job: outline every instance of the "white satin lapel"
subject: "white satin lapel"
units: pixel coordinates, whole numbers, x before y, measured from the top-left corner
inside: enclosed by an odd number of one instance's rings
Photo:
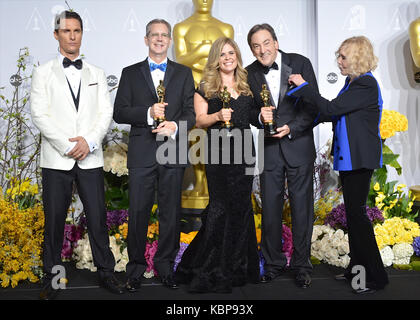
[[[63,92],[66,97],[68,103],[70,108],[76,112],[75,104],[74,103],[70,90],[65,74],[63,70],[58,61],[57,59],[54,63],[53,68],[53,72],[57,80],[57,82],[52,85],[56,88],[60,88]]]
[[[78,114],[79,114],[83,111],[81,110],[87,106],[85,106],[88,102],[89,96],[88,87],[90,82],[89,82],[91,77],[91,73],[90,69],[86,66],[84,65],[82,69],[81,76],[80,94],[79,103]]]

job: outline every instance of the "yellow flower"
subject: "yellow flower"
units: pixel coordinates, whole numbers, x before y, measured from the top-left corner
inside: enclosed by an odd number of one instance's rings
[[[155,235],[158,235],[159,233],[159,223],[157,222],[148,226],[148,230],[147,237],[151,239],[155,237]]]
[[[408,121],[406,117],[400,113],[396,111],[383,109],[382,114],[380,125],[380,134],[382,139],[386,139],[395,135],[395,132],[402,131],[406,131],[408,128]]]
[[[380,190],[380,186],[378,182],[376,182],[373,188],[375,191],[379,191]]]
[[[10,285],[14,287],[21,281],[27,279],[33,282],[39,281],[33,272],[38,271],[42,267],[41,252],[43,237],[44,215],[41,205],[22,210],[18,208],[18,203],[10,202],[3,198],[0,198],[0,252],[1,270],[0,279],[2,288]]]
[[[119,230],[123,238],[127,238],[128,230],[128,223],[124,223],[124,224],[119,226]]]
[[[261,219],[262,215],[260,214],[254,214],[254,218],[255,226],[256,229],[261,228]]]
[[[183,243],[190,244],[191,242],[194,238],[197,235],[198,231],[194,231],[187,234],[182,232],[180,234],[180,242]]]

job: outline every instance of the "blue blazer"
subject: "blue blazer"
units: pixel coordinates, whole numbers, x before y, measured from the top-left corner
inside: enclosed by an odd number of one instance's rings
[[[383,104],[380,87],[370,71],[358,77],[351,82],[349,77],[347,78],[344,86],[336,98],[331,101],[324,98],[307,82],[295,88],[286,94],[297,99],[301,98],[311,103],[317,107],[320,112],[318,122],[328,121],[332,121],[334,134],[333,141],[334,170],[343,171],[349,171],[363,168],[374,169],[382,167],[382,145],[379,128],[381,117]]]

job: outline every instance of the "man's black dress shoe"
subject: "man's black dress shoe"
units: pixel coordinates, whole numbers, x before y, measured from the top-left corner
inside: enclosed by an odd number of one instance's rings
[[[166,287],[170,289],[178,289],[179,287],[177,283],[176,283],[172,274],[169,275],[161,277],[162,284]]]
[[[375,293],[376,291],[375,289],[369,288],[367,287],[363,289],[356,289],[352,291],[356,294],[364,294]]]
[[[125,286],[127,290],[127,291],[132,292],[137,292],[141,287],[141,279],[128,279],[128,280]]]
[[[116,279],[114,275],[113,275],[101,279],[100,282],[101,287],[105,288],[107,290],[112,293],[117,294],[123,294],[124,292],[123,287],[120,282]]]
[[[45,281],[42,287],[39,298],[41,299],[39,300],[52,300],[56,298],[60,291],[60,289],[54,289],[50,280],[49,281]]]
[[[260,278],[260,282],[263,283],[268,283],[272,281],[276,278],[284,273],[284,270],[281,270],[277,272],[273,272],[271,271],[265,272],[265,274]]]
[[[297,286],[301,288],[307,288],[310,286],[311,282],[311,277],[309,273],[305,272],[298,272],[295,277],[295,281]]]
[[[275,274],[270,272],[265,273],[261,278],[260,281],[262,283],[268,283],[275,279],[278,275]]]

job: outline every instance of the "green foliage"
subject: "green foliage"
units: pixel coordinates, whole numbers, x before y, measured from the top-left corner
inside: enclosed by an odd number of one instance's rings
[[[0,177],[0,186],[4,191],[10,189],[13,181],[25,182],[29,179],[40,186],[40,179],[39,160],[41,139],[39,133],[30,125],[28,104],[30,96],[29,85],[31,76],[26,75],[29,51],[26,47],[19,50],[19,56],[17,62],[17,70],[14,74],[22,80],[19,86],[13,86],[12,97],[8,98],[3,94],[0,95],[0,125],[2,129],[0,133],[0,171],[2,174]],[[5,85],[0,90],[6,90]],[[10,193],[5,196],[11,197]]]
[[[393,181],[387,182],[388,167],[393,167],[400,176],[402,172],[402,168],[397,160],[399,156],[398,154],[394,154],[390,148],[385,145],[385,140],[383,140],[382,145],[383,167],[374,171],[372,178],[367,204],[371,208],[375,206],[382,210],[385,218],[399,217],[414,221],[418,214],[417,212],[413,212],[412,208],[414,199],[410,192],[406,194],[402,191],[406,186],[403,184],[398,184],[398,181]]]
[[[128,191],[128,176],[123,176],[119,177],[111,172],[104,172],[105,182],[105,192],[106,206],[108,210],[119,210],[128,208],[129,204]]]

